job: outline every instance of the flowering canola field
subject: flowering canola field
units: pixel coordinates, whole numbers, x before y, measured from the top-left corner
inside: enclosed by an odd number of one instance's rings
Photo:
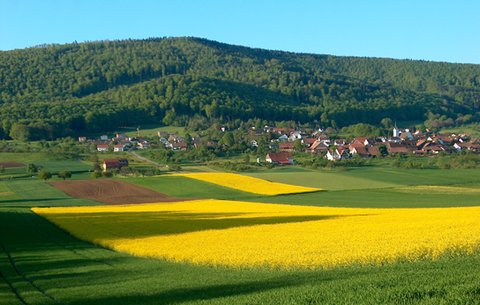
[[[235,189],[256,194],[269,195],[274,195],[289,194],[311,192],[321,191],[322,189],[299,186],[273,182],[268,181],[252,177],[229,173],[199,173],[197,174],[179,174],[177,175],[208,182]]]
[[[58,208],[33,208],[35,212],[81,239],[118,251],[140,256],[211,266],[226,266],[236,268],[252,268],[259,267],[289,269],[304,269],[331,268],[353,265],[379,265],[397,262],[410,262],[428,259],[433,260],[444,256],[477,254],[480,247],[480,207],[415,209],[366,209],[295,206],[214,200],[198,200],[185,202],[119,206],[72,207]]]

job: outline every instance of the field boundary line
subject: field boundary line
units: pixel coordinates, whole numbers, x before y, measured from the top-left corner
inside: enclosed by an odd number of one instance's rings
[[[10,282],[2,273],[0,269],[0,276],[4,281],[10,288],[11,290],[19,300],[22,303],[26,305],[28,305],[28,304],[20,295],[17,290]],[[3,244],[0,240],[0,242],[2,245],[3,248]]]
[[[20,271],[13,258],[10,253],[5,246],[5,245],[0,239],[0,244],[3,249],[16,273],[20,276],[33,287],[39,292],[46,297],[57,303],[62,304],[66,304],[56,299],[52,296],[46,293],[45,291],[35,284],[34,284],[32,280],[31,280]]]
[[[9,260],[16,273],[21,277],[39,292],[46,297],[57,303],[62,304],[66,304],[56,299],[48,294],[35,284],[19,270],[12,257],[6,248],[3,242],[1,241],[0,240],[0,245],[1,245]]]

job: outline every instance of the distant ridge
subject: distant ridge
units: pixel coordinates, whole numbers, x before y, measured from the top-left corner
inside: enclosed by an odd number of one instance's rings
[[[291,120],[326,127],[340,127],[358,123],[378,124],[384,118],[397,118],[401,120],[449,119],[461,122],[478,121],[480,108],[480,65],[378,58],[346,57],[273,51],[232,45],[194,37],[139,39],[138,40],[104,41],[35,47],[26,49],[0,52],[0,138],[8,138],[13,128],[28,129],[29,139],[54,139],[59,136],[107,130],[121,126],[130,126],[148,123],[159,123],[183,125],[192,117],[223,121],[239,119],[244,120],[258,118],[269,121]]]

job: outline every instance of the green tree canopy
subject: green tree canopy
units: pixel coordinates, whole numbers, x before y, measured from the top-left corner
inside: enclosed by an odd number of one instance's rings
[[[40,179],[44,179],[45,181],[51,178],[52,176],[51,172],[49,171],[44,170],[40,171],[37,175],[37,178]]]
[[[64,181],[66,178],[71,178],[72,174],[70,171],[63,170],[65,171],[61,171],[58,173],[58,177],[61,178],[63,178]]]

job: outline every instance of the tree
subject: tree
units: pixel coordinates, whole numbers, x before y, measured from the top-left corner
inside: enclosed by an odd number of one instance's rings
[[[38,173],[37,178],[40,179],[44,179],[46,182],[46,180],[51,178],[52,176],[51,172],[50,171],[42,170],[42,171]]]
[[[102,172],[102,176],[106,178],[111,178],[113,176],[113,172],[109,170],[105,170],[107,171]]]
[[[223,143],[229,147],[231,147],[233,146],[235,142],[233,134],[231,132],[227,131],[222,138]]]
[[[102,170],[99,159],[98,158],[97,152],[95,150],[93,157],[93,167],[94,171],[100,171]]]
[[[302,143],[301,144],[301,140],[295,140],[294,143],[294,148],[295,148],[297,152],[302,152],[304,151],[304,147]]]
[[[0,166],[0,173],[2,173],[6,170],[5,169],[1,164]]]
[[[91,177],[97,179],[101,177],[102,177],[102,172],[98,171],[94,171],[93,173],[92,171]]]
[[[15,123],[11,128],[10,135],[11,138],[22,142],[29,140],[30,136],[30,131],[27,125],[23,124],[19,124]]]
[[[64,181],[67,178],[71,178],[72,174],[70,171],[67,171],[66,170],[59,172],[58,175],[59,178],[63,178]]]
[[[250,162],[250,156],[247,154],[246,153],[243,159],[243,160],[245,164],[249,164]]]
[[[43,167],[42,165],[28,164],[27,169],[27,173],[36,173],[42,169]]]
[[[392,127],[393,127],[393,123],[391,119],[389,118],[384,118],[383,120],[382,118],[381,125],[385,126],[383,127],[387,129],[388,129]]]
[[[329,163],[327,163],[326,167],[330,169],[331,170],[333,170],[335,167],[336,166],[334,161],[329,161]]]

